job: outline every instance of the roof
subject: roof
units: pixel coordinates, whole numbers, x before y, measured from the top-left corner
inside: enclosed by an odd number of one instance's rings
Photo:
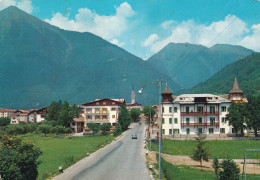
[[[96,102],[100,102],[104,101],[109,102],[116,102],[118,106],[119,105],[122,105],[120,104],[125,103],[125,100],[123,99],[111,99],[106,98],[102,99],[96,99],[95,101],[91,101],[80,105],[82,106],[86,106],[95,105]],[[101,106],[104,104],[100,104],[97,106]],[[106,105],[108,105],[107,102]]]
[[[14,112],[16,110],[10,109],[0,109],[0,112]]]
[[[204,100],[208,103],[217,104],[215,103],[231,102],[231,101],[220,96],[215,95],[211,94],[182,94],[182,95],[175,97],[177,98],[173,101],[176,103],[185,104],[191,104],[195,103],[195,101],[196,99],[200,100]]]
[[[84,118],[82,117],[78,117],[80,118],[73,118],[73,121],[76,122],[84,122]]]
[[[125,104],[128,106],[141,106],[143,105],[138,103],[135,103],[131,104]]]
[[[236,78],[235,79],[232,90],[229,92],[230,94],[233,93],[242,93],[244,92],[240,89]]]
[[[164,90],[162,93],[163,94],[172,94],[169,89],[167,83]]]

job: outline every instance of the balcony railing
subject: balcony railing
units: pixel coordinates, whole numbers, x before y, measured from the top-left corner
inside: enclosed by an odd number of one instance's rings
[[[110,123],[110,119],[87,119],[86,122],[89,123]]]
[[[219,112],[215,111],[216,112],[181,112],[181,115],[184,116],[196,116],[211,115],[219,115]]]
[[[108,110],[106,111],[86,111],[85,115],[86,114],[108,114],[111,112]]]
[[[209,123],[181,123],[181,126],[219,126],[219,122],[211,123],[207,122]]]

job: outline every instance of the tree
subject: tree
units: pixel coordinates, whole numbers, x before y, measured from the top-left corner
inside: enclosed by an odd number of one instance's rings
[[[47,134],[51,132],[51,129],[52,127],[46,124],[41,124],[40,126],[39,124],[37,131],[38,131],[45,134],[46,137],[46,133]]]
[[[141,110],[137,108],[133,108],[135,109],[131,109],[130,114],[133,122],[138,118],[141,113]]]
[[[249,128],[254,130],[254,134],[256,138],[258,135],[257,131],[260,129],[260,95],[256,97],[252,96],[248,96],[248,103],[244,105],[246,109],[245,114],[246,123]]]
[[[143,110],[144,115],[149,119],[151,119],[149,118],[153,119],[153,117],[155,114],[156,113],[154,109],[152,108],[154,107],[149,106],[145,106]],[[151,118],[150,116],[151,113]]]
[[[0,173],[3,179],[8,180],[19,180],[23,179],[34,180],[37,178],[38,173],[37,168],[40,163],[38,159],[42,152],[32,144],[27,142],[22,142],[19,138],[15,137],[10,137],[6,135],[1,136],[0,153]]]
[[[63,105],[62,104],[58,119],[61,125],[66,126],[64,127],[68,127],[70,122],[72,122],[73,118],[73,111],[71,111],[71,108],[68,102],[66,100]]]
[[[100,128],[100,125],[95,123],[89,123],[88,122],[87,127],[92,131],[93,135],[99,132]]]
[[[58,102],[53,101],[50,106],[47,107],[46,120],[49,121],[53,121],[58,120],[59,114],[59,112],[61,107],[60,103],[62,102],[56,103]]]
[[[228,158],[223,160],[221,164],[221,166],[223,170],[219,173],[220,179],[221,180],[238,180],[239,178],[240,169],[239,168],[235,162],[231,159],[228,156]]]
[[[114,131],[113,132],[114,137],[115,136],[119,136],[122,132],[122,129],[120,124],[118,123],[117,123]]]
[[[220,167],[219,165],[219,161],[217,157],[215,156],[214,155],[214,157],[212,165],[213,169],[214,168],[216,176],[216,179],[218,179],[218,171]]]
[[[235,131],[237,137],[237,135],[239,130],[246,127],[244,124],[245,120],[245,109],[243,104],[241,103],[236,103],[232,102],[232,103],[228,109],[228,114],[226,115],[226,119],[229,123],[229,125],[232,125]]]
[[[102,130],[101,134],[103,135],[107,135],[109,133],[111,126],[111,124],[109,123],[103,123],[100,127],[101,132]]]
[[[131,124],[131,117],[129,112],[126,108],[126,105],[124,104],[122,104],[121,108],[119,113],[118,122],[121,126],[123,131],[127,130],[129,125]]]
[[[204,147],[205,143],[206,142],[202,140],[204,139],[203,137],[199,135],[199,136],[200,137],[196,138],[197,142],[198,143],[196,147],[193,151],[192,155],[190,156],[192,160],[193,159],[194,161],[198,161],[200,162],[200,166],[202,166],[202,160],[206,161],[207,163],[209,158],[209,153],[207,148]]]
[[[10,124],[10,118],[6,117],[8,118],[1,117],[3,118],[0,118],[0,126],[6,126]]]

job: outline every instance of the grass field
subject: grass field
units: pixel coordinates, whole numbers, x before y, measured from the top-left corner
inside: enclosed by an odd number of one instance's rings
[[[43,153],[38,160],[43,161],[38,168],[39,174],[38,179],[43,179],[48,176],[58,174],[58,167],[60,166],[67,167],[77,161],[85,157],[87,153],[91,153],[102,147],[102,145],[112,141],[114,137],[112,136],[94,136],[74,137],[68,138],[60,137],[56,138],[55,136],[51,135],[44,137],[44,135],[36,135],[28,135],[20,136],[24,141],[34,142],[35,146],[40,148]]]
[[[229,155],[231,159],[243,159],[244,157],[244,150],[247,149],[260,149],[260,141],[258,140],[235,140],[229,141],[217,140],[214,140],[210,141],[206,141],[206,145],[205,145],[209,150],[211,157],[216,156],[220,159],[227,158],[227,155]],[[174,140],[170,140],[164,139],[163,142],[163,153],[173,155],[191,155],[192,151],[196,146],[197,142],[194,140],[179,141]],[[260,159],[260,152],[256,152],[258,153],[248,153],[248,158],[253,158]],[[152,143],[152,150],[157,150],[158,152],[158,145]],[[148,148],[149,146],[149,140],[148,142]]]

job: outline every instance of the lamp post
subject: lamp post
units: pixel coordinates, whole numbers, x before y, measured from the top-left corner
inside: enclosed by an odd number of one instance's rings
[[[162,133],[162,119],[161,115],[162,113],[162,109],[161,104],[162,106],[161,95],[161,87],[163,83],[163,80],[160,80],[160,82],[157,78],[157,81],[153,82],[149,82],[142,87],[138,92],[140,94],[142,94],[142,92],[146,86],[150,84],[154,84],[157,85],[157,86],[159,90],[159,94],[157,95],[159,95],[158,100],[159,98],[159,112],[158,116],[159,126],[159,179],[161,179],[161,149]]]

